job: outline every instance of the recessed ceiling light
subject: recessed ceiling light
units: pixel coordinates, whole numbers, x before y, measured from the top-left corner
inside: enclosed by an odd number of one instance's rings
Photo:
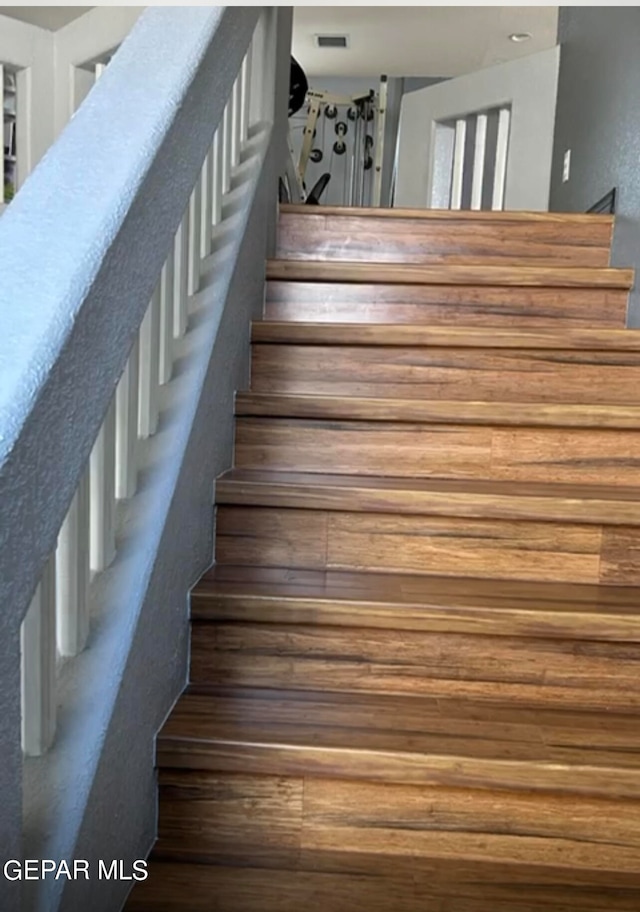
[[[531,39],[532,37],[531,33],[525,32],[521,32],[519,33],[513,33],[508,36],[510,40],[515,43],[522,43],[527,41]]]

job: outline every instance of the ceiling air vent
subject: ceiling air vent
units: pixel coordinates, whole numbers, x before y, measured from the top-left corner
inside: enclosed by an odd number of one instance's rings
[[[348,36],[344,35],[316,35],[315,38],[317,47],[322,48],[348,48],[349,44]]]

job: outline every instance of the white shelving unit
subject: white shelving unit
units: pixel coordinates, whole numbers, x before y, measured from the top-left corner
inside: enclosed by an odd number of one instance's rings
[[[17,73],[6,66],[0,64],[0,86],[2,90],[3,110],[3,153],[1,161],[0,186],[2,186],[2,193],[0,197],[0,211],[12,200],[18,186],[17,147]]]

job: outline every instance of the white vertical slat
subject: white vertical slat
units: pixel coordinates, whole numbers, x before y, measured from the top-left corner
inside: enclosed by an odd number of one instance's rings
[[[94,76],[96,83],[103,74],[106,67],[104,63],[96,63],[94,67]]]
[[[503,108],[499,112],[495,166],[492,201],[492,210],[503,210],[504,206],[505,184],[507,167],[510,121],[510,108]]]
[[[45,753],[52,743],[55,735],[56,721],[56,610],[55,555],[51,555],[21,627],[22,736],[23,752],[29,756],[39,756]]]
[[[249,136],[250,118],[250,107],[251,101],[250,97],[251,89],[251,80],[252,76],[251,69],[251,45],[242,63],[242,81],[241,110],[241,142],[245,144]]]
[[[242,78],[242,67],[233,86],[230,100],[231,102],[231,162],[232,168],[238,167],[240,161],[241,141],[241,130]]]
[[[173,364],[173,336],[175,277],[175,244],[174,242],[162,270],[160,284],[160,341],[159,364],[159,382],[162,386],[171,380]]]
[[[134,496],[137,485],[138,415],[138,399],[139,339],[137,334],[126,366],[116,391],[116,498],[123,500]]]
[[[203,259],[209,256],[211,252],[212,240],[213,210],[213,148],[210,148],[204,161],[202,177],[202,209],[201,256]]]
[[[90,459],[90,568],[95,573],[100,572],[107,568],[115,557],[115,490],[116,406],[114,397],[94,445]]]
[[[478,114],[476,118],[476,126],[474,156],[473,172],[471,196],[471,210],[479,210],[482,208],[482,195],[484,179],[487,130],[487,121],[488,119],[486,114]]]
[[[221,221],[222,217],[223,180],[223,131],[221,125],[216,131],[213,142],[212,151],[213,164],[212,185],[212,221],[214,225],[218,225]]]
[[[231,187],[231,173],[232,159],[231,152],[232,132],[231,111],[230,102],[226,103],[222,120],[222,184],[223,194],[228,193]]]
[[[188,206],[175,238],[174,305],[174,316],[173,331],[174,339],[180,338],[185,334],[188,321],[188,285],[189,263],[188,248],[189,226],[189,208]]]
[[[160,345],[160,282],[155,289],[140,329],[139,401],[138,420],[138,437],[145,439],[153,435],[157,428],[159,412],[159,367]]]
[[[454,149],[450,209],[455,210],[461,209],[464,171],[465,142],[466,138],[466,120],[462,119],[456,120]]]
[[[85,647],[89,631],[88,591],[90,572],[90,469],[83,474],[66,518],[59,535],[56,553],[56,635],[58,652],[63,656],[71,657],[80,653]]]
[[[188,291],[189,297],[198,291],[200,283],[202,232],[202,171],[198,177],[190,199],[189,208],[189,266]]]

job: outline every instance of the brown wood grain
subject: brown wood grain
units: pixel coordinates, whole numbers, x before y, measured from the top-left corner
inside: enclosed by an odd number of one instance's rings
[[[308,862],[295,869],[272,869],[247,865],[240,867],[155,861],[150,866],[149,880],[136,886],[126,908],[127,912],[185,912],[184,899],[189,896],[189,912],[298,912],[306,908],[317,908],[329,912],[481,912],[636,912],[640,904],[640,892],[634,875],[593,871],[586,884],[584,871],[575,871],[572,878],[565,867],[557,870],[531,865],[520,866],[440,859],[430,864],[423,862],[418,873],[414,861],[403,866],[402,859],[395,858],[392,872],[383,870],[379,856],[374,863],[361,853],[350,853],[343,858],[336,852],[300,853]],[[341,860],[350,862],[342,870],[338,866]]]
[[[299,212],[290,210],[281,212],[278,228],[277,254],[280,258],[300,260],[360,261],[414,263],[501,263],[598,267],[608,265],[612,230],[611,221],[564,218],[510,218],[506,212],[492,218],[456,217],[450,214],[447,218],[412,218],[397,211],[394,218],[369,212],[365,217],[354,211]]]
[[[607,353],[614,352],[640,353],[640,329],[592,329],[566,328],[561,331],[556,329],[498,328],[388,324],[293,323],[284,321],[261,321],[252,323],[251,333],[253,343],[316,346],[373,346],[385,349],[400,347],[419,348],[507,349],[552,351],[561,350],[567,357],[571,354],[580,359],[582,351],[592,353],[605,367],[609,362]],[[635,359],[623,363],[636,364]]]
[[[127,912],[479,912],[636,912],[640,907],[640,402],[640,332],[623,330],[633,270],[607,268],[614,219],[580,214],[455,212],[284,206],[279,227],[278,259],[267,262],[265,323],[253,325],[252,390],[237,396],[235,469],[216,481],[215,562],[193,592],[190,685],[159,734],[160,830],[148,881],[135,887]]]
[[[313,419],[297,418],[239,418],[236,423],[236,464],[240,469],[411,478],[468,479],[549,483],[637,486],[640,476],[640,431],[555,427],[509,427],[480,424],[457,424],[369,421],[363,418],[367,403],[360,420]],[[426,414],[440,404],[416,401],[416,413]],[[492,404],[494,415],[500,420],[509,419],[509,413],[499,414],[500,403]],[[491,410],[480,403],[474,414],[489,416]],[[459,419],[475,412],[464,402]],[[581,420],[573,405],[573,414],[556,420]],[[612,410],[604,412],[610,422],[616,421]],[[587,410],[587,419],[598,420]],[[450,417],[457,417],[448,403]]]
[[[338,283],[270,280],[266,284],[265,319],[280,321],[317,321],[347,324],[423,324],[428,326],[507,327],[530,328],[578,327],[625,328],[628,291],[621,289],[593,288],[559,288],[475,285],[383,284],[368,279],[358,283]]]
[[[533,580],[541,578],[557,582],[600,583],[600,555],[602,532],[599,526],[571,524],[480,520],[448,517],[347,513],[312,510],[220,506],[217,516],[217,559],[221,564],[302,567],[312,569],[350,569],[370,571],[474,576],[482,578]],[[631,551],[625,579],[615,579],[616,584],[637,583],[640,570]],[[602,582],[615,582],[608,578]]]
[[[402,695],[505,703],[537,709],[610,710],[636,714],[640,705],[640,697],[635,686],[640,660],[640,647],[636,644],[607,643],[539,638],[497,637],[416,631],[403,635],[373,628],[316,628],[305,625],[221,624],[198,623],[193,627],[191,681],[197,688],[220,686]]]
[[[470,400],[588,404],[620,404],[637,402],[636,390],[640,389],[640,352],[598,352],[567,349],[528,349],[524,343],[517,349],[493,347],[487,338],[486,347],[437,346],[394,345],[392,335],[387,346],[332,344],[254,344],[252,348],[252,392],[403,399],[446,400]],[[517,344],[517,333],[510,336]],[[306,326],[292,323],[291,327]]]
[[[344,396],[241,392],[236,396],[236,415],[249,416],[334,419],[353,419],[358,421],[435,422],[456,424],[507,425],[530,427],[640,429],[640,405],[636,403],[621,405],[547,403],[543,402],[522,402],[493,403],[481,400],[442,401]]]
[[[404,218],[442,222],[456,221],[506,223],[524,222],[530,224],[551,223],[568,228],[573,225],[591,225],[594,230],[603,232],[603,238],[612,232],[615,219],[612,215],[571,212],[550,212],[532,211],[452,210],[415,207],[395,207],[389,208],[334,206],[318,206],[314,212],[322,216],[369,217],[389,219]],[[313,215],[304,204],[283,204],[278,207],[281,215],[299,214]]]
[[[550,266],[514,265],[427,265],[371,262],[367,263],[347,262],[303,261],[275,259],[267,261],[266,274],[267,279],[294,281],[353,283],[370,282],[407,285],[421,284],[444,285],[472,285],[561,288],[591,288],[596,287],[629,291],[633,285],[635,272],[631,269]]]
[[[472,703],[473,713],[457,714],[455,701],[367,694],[323,694],[310,692],[239,689],[209,693],[192,692],[183,697],[159,737],[158,760],[165,768],[220,771],[260,775],[317,776],[391,783],[549,791],[578,794],[640,798],[640,735],[629,717],[614,715],[605,727],[597,714],[548,711],[538,720],[500,709]],[[272,816],[278,824],[277,808]]]
[[[588,640],[640,641],[639,591],[634,587],[597,586],[442,577],[368,573],[349,571],[320,571],[216,565],[203,578],[191,595],[192,618],[197,621],[214,621],[380,628],[401,631],[413,630],[559,638],[581,638]]]
[[[303,780],[287,777],[270,778],[239,774],[231,776],[196,770],[188,775],[174,769],[161,771],[159,782],[159,794],[162,810],[155,852],[162,853],[170,850],[174,856],[184,852],[191,855],[196,851],[202,855],[215,854],[219,860],[238,860],[249,851],[256,862],[263,857],[283,863],[294,862],[299,845],[302,820]]]
[[[462,480],[381,478],[296,472],[244,471],[240,469],[225,474],[216,483],[216,500],[218,504],[330,510],[379,513],[454,516],[473,518],[574,522],[602,525],[637,526],[640,538],[640,488],[622,488],[598,486]]]

